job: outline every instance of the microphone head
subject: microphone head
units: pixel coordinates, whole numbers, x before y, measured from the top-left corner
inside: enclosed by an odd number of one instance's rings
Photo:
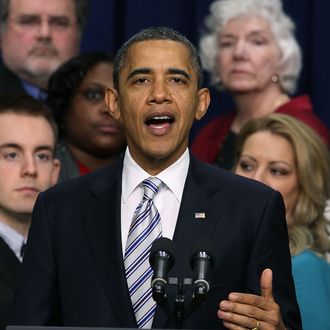
[[[150,250],[150,255],[151,255],[159,251],[164,251],[169,254],[172,255],[173,255],[173,241],[168,238],[164,237],[160,237],[154,241]]]
[[[211,267],[213,267],[215,263],[214,250],[213,244],[212,244],[210,239],[203,238],[196,241],[194,243],[191,248],[190,257],[190,261],[192,268],[196,258],[201,258],[203,254],[208,256],[207,257],[210,262]]]
[[[160,254],[165,255],[166,255],[170,262],[170,265],[173,265],[174,261],[174,256],[173,258],[174,252],[174,245],[173,241],[168,238],[164,237],[160,237],[154,241],[150,250],[150,254],[149,261],[153,269],[153,265],[155,258],[156,258],[160,256]]]

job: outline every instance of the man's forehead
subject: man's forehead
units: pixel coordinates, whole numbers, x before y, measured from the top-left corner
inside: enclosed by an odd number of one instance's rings
[[[137,67],[152,69],[158,67],[162,67],[165,71],[169,68],[179,68],[188,70],[192,70],[192,66],[189,54],[189,51],[185,45],[179,42],[170,40],[148,40],[146,41],[142,41],[135,43],[128,49],[126,61],[125,65],[128,70],[134,69]]]
[[[146,40],[138,41],[134,43],[129,47],[128,52],[130,54],[138,52],[155,52],[161,48],[168,50],[169,52],[180,53],[184,54],[188,56],[189,52],[187,46],[183,43],[179,41],[172,40],[166,39],[152,39],[150,40]]]
[[[50,132],[53,136],[53,130],[50,123],[44,117],[40,116],[35,116],[27,114],[21,114],[10,112],[6,112],[4,113],[0,113],[0,135],[14,135],[21,136],[19,135],[29,134],[29,132],[34,131],[35,133],[34,135],[38,134],[43,136],[46,138]]]
[[[44,15],[53,16],[68,16],[75,15],[75,5],[74,0],[47,0],[45,3],[44,0],[11,0],[9,4],[9,14],[15,14],[22,15],[22,14],[38,16]]]

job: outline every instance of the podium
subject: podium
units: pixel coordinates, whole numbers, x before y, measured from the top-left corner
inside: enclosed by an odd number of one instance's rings
[[[137,330],[137,328],[117,328],[87,327],[60,327],[40,326],[36,326],[14,325],[10,325],[6,327],[6,330],[124,330]],[[167,329],[170,330],[176,330],[174,329]],[[157,330],[161,330],[163,329],[159,329]]]

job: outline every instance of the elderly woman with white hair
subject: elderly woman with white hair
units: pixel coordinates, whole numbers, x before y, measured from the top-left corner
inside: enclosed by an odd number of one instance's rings
[[[311,102],[308,96],[291,97],[295,90],[297,81],[301,70],[301,51],[294,35],[294,22],[284,13],[281,0],[217,0],[210,5],[210,14],[205,20],[209,32],[200,39],[200,49],[204,68],[210,73],[213,83],[222,89],[227,89],[232,95],[236,110],[216,118],[203,127],[192,143],[192,152],[198,158],[208,163],[212,163],[231,170],[234,162],[234,146],[236,135],[244,124],[251,119],[261,117],[275,112],[290,115],[304,122],[315,130],[329,147],[329,131],[313,112]]]

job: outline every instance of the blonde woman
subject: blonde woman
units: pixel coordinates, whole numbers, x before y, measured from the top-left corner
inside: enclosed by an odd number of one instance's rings
[[[287,115],[273,114],[268,116],[249,121],[241,130],[237,137],[235,171],[236,173],[262,182],[279,191],[284,199],[289,235],[290,249],[292,257],[292,268],[298,302],[300,307],[304,330],[325,329],[330,329],[330,266],[325,260],[325,254],[330,251],[330,241],[328,236],[324,212],[326,201],[329,197],[330,171],[330,162],[328,150],[316,133],[305,124]]]

